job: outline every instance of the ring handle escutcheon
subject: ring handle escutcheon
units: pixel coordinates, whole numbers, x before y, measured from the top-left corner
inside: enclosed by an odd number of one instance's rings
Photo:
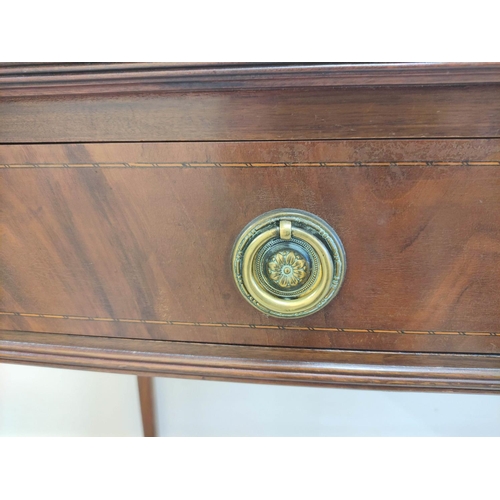
[[[343,281],[346,267],[345,253],[341,240],[332,228],[324,221],[318,217],[305,211],[290,209],[282,209],[268,212],[251,221],[238,236],[233,249],[232,260],[233,275],[238,288],[247,301],[266,315],[284,318],[295,318],[307,316],[316,312],[329,303],[338,292]]]

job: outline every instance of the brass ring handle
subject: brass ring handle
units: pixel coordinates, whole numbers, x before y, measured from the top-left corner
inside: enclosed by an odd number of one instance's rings
[[[341,241],[331,227],[319,218],[306,212],[297,210],[276,210],[262,215],[247,225],[237,239],[233,252],[233,272],[236,283],[241,293],[254,307],[271,316],[290,318],[302,317],[314,313],[323,307],[337,294],[345,273],[345,254]]]

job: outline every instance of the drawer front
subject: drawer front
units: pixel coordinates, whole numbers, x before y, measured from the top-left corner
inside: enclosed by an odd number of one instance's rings
[[[500,345],[500,140],[416,140],[412,141],[361,141],[253,143],[99,144],[0,146],[2,241],[0,247],[1,287],[1,328],[7,330],[248,345],[409,351],[499,353]],[[280,207],[304,210],[322,218],[335,229],[345,248],[347,271],[339,293],[325,308],[306,318],[284,319],[266,316],[245,301],[234,282],[231,264],[232,247],[244,226],[257,216]]]

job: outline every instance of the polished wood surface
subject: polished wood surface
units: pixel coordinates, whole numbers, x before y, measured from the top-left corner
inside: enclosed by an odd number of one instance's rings
[[[0,252],[3,285],[1,323],[3,329],[120,337],[255,345],[441,352],[500,352],[499,296],[496,292],[500,283],[500,249],[498,235],[500,216],[500,140],[458,141],[356,141],[301,143],[137,144],[6,146],[0,148],[3,243]],[[347,278],[338,296],[325,309],[310,317],[297,320],[268,319],[245,302],[234,285],[230,265],[231,248],[240,230],[253,218],[268,210],[286,207],[301,209],[317,214],[333,226],[344,243],[347,257]]]
[[[328,349],[278,348],[162,341],[102,338],[83,336],[0,331],[0,360],[4,362],[122,373],[132,373],[144,376],[164,376],[241,382],[345,387],[369,389],[468,392],[498,392],[500,388],[500,357],[496,355],[465,355],[430,353],[397,353]]]
[[[497,391],[500,386],[500,237],[500,67],[499,63],[307,64],[185,63],[2,63],[0,69],[0,361],[128,373],[254,382],[418,390]],[[273,208],[299,208],[322,217],[336,229],[347,251],[347,276],[339,295],[324,309],[310,317],[292,321],[267,318],[244,301],[233,282],[230,265],[231,247],[241,229],[253,218]]]
[[[362,91],[354,87],[285,88],[260,91],[167,92],[67,95],[24,97],[5,97],[0,99],[0,143],[175,141],[309,140],[316,139],[377,138],[381,139],[414,138],[500,137],[500,84],[486,85],[364,87]]]
[[[73,95],[77,94],[172,91],[204,91],[283,88],[307,88],[341,86],[363,86],[454,85],[500,83],[500,63],[478,63],[259,63],[58,63],[0,63],[0,96]]]
[[[139,394],[143,431],[144,437],[157,437],[155,411],[155,404],[153,380],[151,377],[139,376],[137,378]]]

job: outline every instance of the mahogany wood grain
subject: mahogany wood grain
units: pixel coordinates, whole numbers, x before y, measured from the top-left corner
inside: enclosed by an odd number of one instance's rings
[[[1,170],[2,243],[0,253],[2,293],[0,321],[3,329],[84,335],[235,344],[371,350],[489,353],[500,353],[500,299],[497,292],[500,282],[500,140],[450,141],[350,141],[295,143],[129,144],[0,146]],[[347,278],[340,292],[331,304],[311,317],[291,321],[265,317],[245,302],[233,283],[229,259],[235,238],[246,223],[263,212],[283,206],[311,211],[333,225],[343,242],[347,253]]]
[[[260,383],[327,386],[370,389],[464,392],[498,392],[500,388],[500,357],[496,355],[469,355],[400,353],[278,348],[188,343],[162,341],[118,339],[65,335],[10,332],[0,331],[0,361],[4,362],[121,373],[132,373],[144,376],[162,376]]]
[[[210,141],[347,139],[370,138],[386,139],[407,138],[477,138],[500,137],[500,84],[435,86],[330,87],[270,89],[259,91],[163,92],[6,97],[0,98],[0,143],[116,142],[143,141]]]
[[[498,391],[500,386],[500,139],[500,75],[499,63],[304,64],[189,63],[0,63],[0,150],[0,361],[137,374],[141,377],[172,376],[253,382],[415,390]],[[246,222],[268,210],[285,207],[306,209],[327,220],[339,233],[347,252],[347,278],[338,296],[321,313],[296,321],[268,319],[245,302],[233,284],[229,262],[233,241]],[[144,409],[151,403],[151,387],[144,378],[140,383]],[[145,412],[146,434],[153,434],[151,412]]]
[[[138,376],[137,378],[139,394],[141,413],[144,437],[157,437],[156,429],[155,406],[154,390],[152,377],[142,376]]]

